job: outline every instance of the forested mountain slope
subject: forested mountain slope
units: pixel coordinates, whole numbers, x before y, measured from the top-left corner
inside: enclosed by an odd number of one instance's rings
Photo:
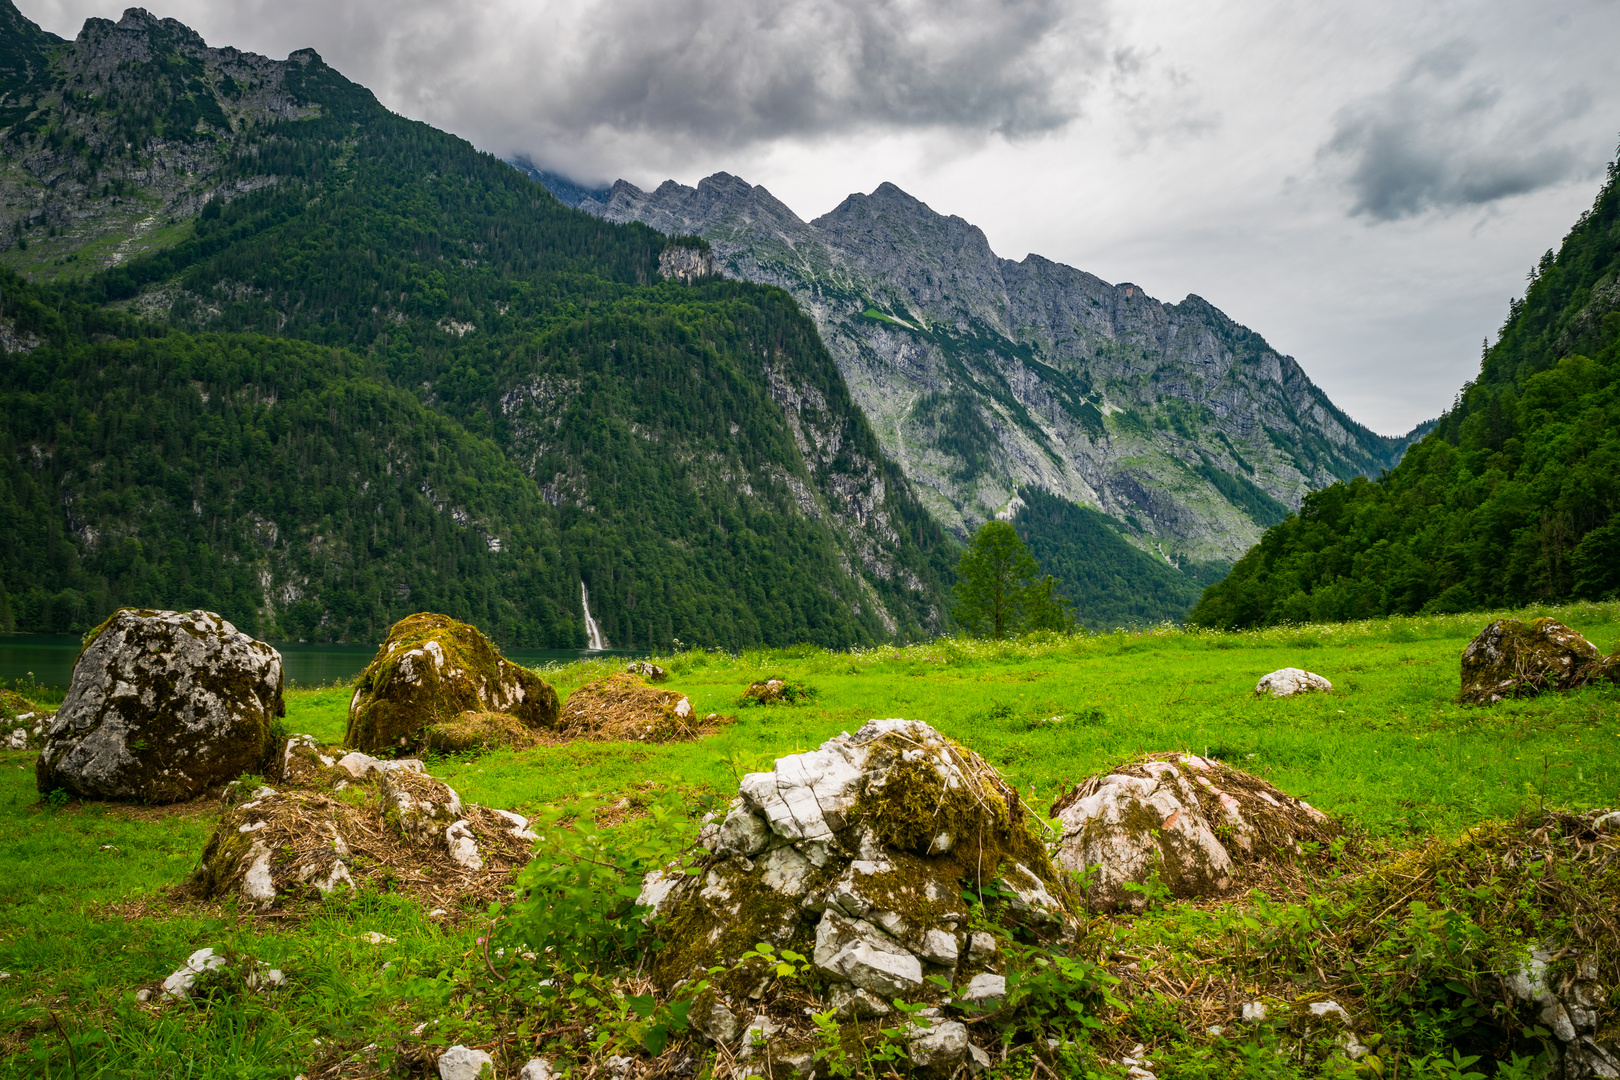
[[[667,240],[647,227],[613,225],[565,207],[513,169],[449,135],[393,115],[306,49],[281,62],[208,46],[182,25],[132,10],[117,24],[91,19],[73,44],[36,34],[22,63],[1,55],[0,261],[34,280],[0,282],[0,528],[20,540],[0,555],[0,622],[31,631],[80,628],[120,602],[212,607],[259,634],[368,641],[400,614],[431,607],[488,626],[509,644],[581,645],[580,583],[614,646],[870,641],[939,630],[952,549],[878,445],[811,324],[783,292],[734,282],[664,283],[657,268]],[[0,0],[0,21],[22,18]]]
[[[1606,185],[1557,250],[1542,257],[1523,300],[1515,300],[1496,344],[1485,351],[1479,377],[1462,390],[1455,405],[1397,467],[1377,481],[1354,480],[1308,495],[1299,513],[1270,530],[1223,581],[1207,590],[1191,618],[1203,625],[1245,627],[1288,621],[1345,619],[1423,611],[1456,611],[1576,598],[1614,597],[1620,588],[1620,300],[1620,169],[1611,164]]]
[[[1116,285],[1033,254],[1020,262],[997,258],[981,231],[960,218],[941,215],[891,184],[849,198],[826,215],[806,223],[764,189],[720,173],[690,188],[669,181],[648,193],[620,180],[604,198],[535,174],[609,221],[642,221],[666,232],[699,234],[710,242],[720,268],[731,277],[783,286],[811,314],[888,455],[902,466],[940,520],[961,535],[1003,508],[1017,490],[1043,490],[1121,521],[1134,544],[1187,571],[1188,586],[1202,586],[1211,563],[1222,570],[1314,487],[1393,465],[1408,440],[1378,436],[1344,415],[1292,360],[1197,296],[1163,305],[1129,282]]]

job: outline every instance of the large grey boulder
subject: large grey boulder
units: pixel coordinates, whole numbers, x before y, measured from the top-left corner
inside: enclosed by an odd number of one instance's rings
[[[41,794],[63,789],[85,798],[170,803],[191,799],[246,772],[264,772],[278,749],[273,728],[274,718],[284,715],[282,659],[275,649],[242,633],[216,613],[197,610],[186,613],[123,608],[89,634],[75,665],[67,695],[47,734],[35,772]]]
[[[1216,896],[1233,886],[1244,864],[1302,854],[1301,842],[1329,840],[1341,830],[1324,814],[1257,777],[1198,755],[1174,753],[1143,758],[1084,781],[1054,804],[1053,815],[1064,827],[1053,862],[1085,885],[1085,901],[1094,910],[1143,909],[1147,894],[1130,886],[1145,886],[1154,878],[1176,898]]]

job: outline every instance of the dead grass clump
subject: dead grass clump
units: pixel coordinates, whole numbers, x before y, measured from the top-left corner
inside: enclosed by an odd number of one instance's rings
[[[636,676],[619,673],[583,686],[571,693],[563,707],[560,734],[564,740],[671,742],[696,740],[709,734],[735,719],[712,713],[699,719],[687,697],[679,692],[652,687]]]
[[[1452,842],[1433,840],[1382,865],[1364,877],[1345,930],[1354,949],[1407,948],[1410,935],[1423,934],[1422,917],[1428,913],[1462,915],[1468,922],[1464,932],[1453,919],[1447,933],[1460,946],[1481,947],[1514,966],[1531,945],[1592,957],[1598,964],[1597,980],[1611,987],[1620,986],[1620,811],[1591,811],[1580,814],[1547,808],[1514,820],[1485,822]],[[1408,965],[1404,968],[1415,980],[1421,965]]]
[[[428,748],[442,753],[451,753],[505,748],[516,750],[528,749],[541,744],[541,739],[534,730],[507,713],[466,711],[453,720],[431,724],[425,731],[425,743]]]

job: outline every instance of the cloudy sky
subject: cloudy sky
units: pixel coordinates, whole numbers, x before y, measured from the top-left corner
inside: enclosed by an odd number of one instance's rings
[[[586,183],[623,177],[644,187],[725,170],[765,186],[808,219],[889,179],[934,207],[982,226],[996,252],[1015,259],[1033,251],[1171,301],[1197,292],[1295,357],[1341,406],[1374,429],[1393,434],[1440,413],[1477,368],[1482,338],[1493,337],[1530,267],[1591,202],[1620,136],[1620,0],[1226,0],[391,0],[147,0],[154,14],[182,19],[209,40],[279,57],[308,45],[395,110],[460,134],[502,157],[520,153]],[[117,18],[121,9],[84,0],[20,0],[24,13],[69,38],[89,15]]]

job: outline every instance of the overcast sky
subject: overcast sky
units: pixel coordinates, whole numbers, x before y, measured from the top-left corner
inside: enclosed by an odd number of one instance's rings
[[[1477,369],[1482,338],[1493,338],[1531,266],[1592,201],[1620,134],[1620,0],[1321,0],[1308,4],[1245,0],[933,0],[175,0],[152,11],[182,20],[214,43],[282,57],[306,45],[400,112],[454,132],[503,157],[520,153],[585,183],[623,177],[643,187],[728,171],[768,188],[808,220],[889,179],[935,208],[979,225],[1004,258],[1035,252],[1171,301],[1196,292],[1295,357],[1341,407],[1376,430],[1394,434],[1441,412]],[[20,0],[24,13],[69,38],[89,15],[117,18],[121,9],[81,0]]]

